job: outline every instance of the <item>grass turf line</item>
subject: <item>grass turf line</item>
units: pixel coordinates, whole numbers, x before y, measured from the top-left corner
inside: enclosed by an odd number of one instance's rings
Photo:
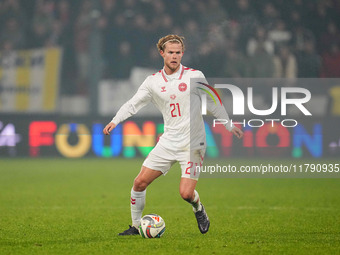
[[[147,190],[147,203],[143,214],[158,213],[165,219],[167,229],[163,237],[159,239],[149,240],[143,239],[139,236],[129,237],[120,237],[116,234],[127,228],[130,221],[129,200],[132,183],[141,166],[143,159],[84,159],[80,160],[54,159],[0,160],[0,254],[130,254],[134,253],[155,254],[246,254],[291,254],[333,254],[338,252],[340,247],[340,179],[251,179],[201,178],[197,188],[211,220],[211,230],[205,235],[200,234],[190,205],[180,199],[178,188],[180,173],[178,164],[164,177],[159,178]],[[230,160],[234,164],[245,164],[245,160]]]

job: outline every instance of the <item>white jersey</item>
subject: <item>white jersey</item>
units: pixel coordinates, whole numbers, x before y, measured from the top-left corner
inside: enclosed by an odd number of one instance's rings
[[[163,69],[155,74],[148,76],[139,88],[136,94],[120,108],[116,115],[111,122],[117,125],[121,122],[138,112],[142,108],[151,102],[159,109],[163,116],[164,124],[164,132],[159,141],[166,148],[182,150],[196,149],[206,147],[205,130],[203,118],[201,112],[201,102],[204,91],[200,89],[194,84],[190,84],[190,79],[195,78],[205,78],[202,72],[180,65],[179,71],[171,75],[167,75]],[[229,124],[229,118],[225,109],[221,104],[217,104],[208,96],[206,96],[207,102],[207,110],[211,112],[217,119],[227,119]],[[232,126],[225,126],[230,131]]]

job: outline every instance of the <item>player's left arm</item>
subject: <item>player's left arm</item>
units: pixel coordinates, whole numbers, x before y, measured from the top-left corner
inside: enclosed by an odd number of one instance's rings
[[[234,126],[232,130],[231,131],[237,138],[241,139],[243,136],[243,131],[238,128],[239,127]]]
[[[227,121],[227,124],[225,124],[226,129],[235,135],[239,139],[243,137],[243,131],[231,123],[229,116],[223,104],[221,104],[218,100],[214,101],[209,95],[206,96],[207,106],[207,111],[208,111],[217,119],[222,119]],[[200,76],[203,76],[199,78],[204,78],[206,84],[208,84],[203,74],[201,72]],[[201,90],[198,90],[198,92],[201,96],[203,92],[204,93],[206,93]]]
[[[217,119],[222,119],[227,121],[227,124],[225,124],[226,129],[235,135],[239,139],[243,137],[243,131],[231,123],[229,116],[223,104],[221,104],[218,102],[214,102],[210,96],[207,96],[207,110]]]

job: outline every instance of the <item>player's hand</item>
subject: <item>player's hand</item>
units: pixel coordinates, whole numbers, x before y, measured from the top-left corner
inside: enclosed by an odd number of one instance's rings
[[[243,131],[239,129],[239,128],[235,126],[232,130],[231,132],[238,138],[241,139],[243,136]]]
[[[110,123],[106,125],[107,126],[103,129],[103,133],[106,135],[110,135],[110,133],[116,126],[114,123],[110,122]]]

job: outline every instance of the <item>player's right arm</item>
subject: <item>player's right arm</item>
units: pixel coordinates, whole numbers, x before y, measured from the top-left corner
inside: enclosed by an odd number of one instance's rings
[[[121,122],[125,120],[131,116],[135,114],[142,108],[148,104],[151,100],[152,96],[152,94],[147,84],[148,83],[148,79],[147,78],[139,88],[135,95],[120,108],[114,118],[106,126],[103,130],[104,135],[109,135],[112,130]]]

